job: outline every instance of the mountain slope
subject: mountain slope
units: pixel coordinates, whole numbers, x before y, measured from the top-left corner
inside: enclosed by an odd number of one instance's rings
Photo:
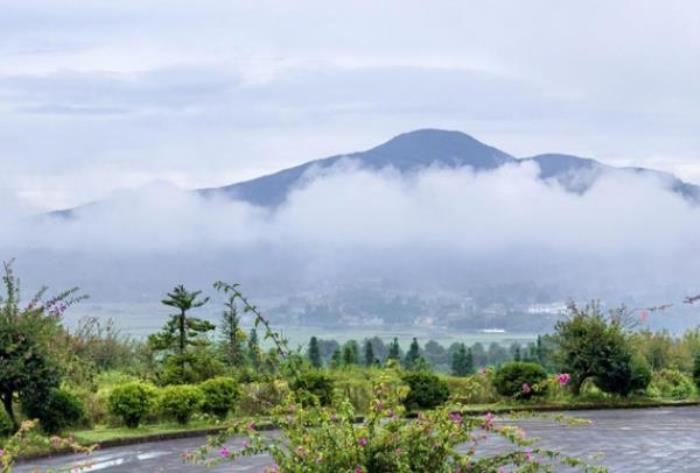
[[[398,136],[383,144],[366,151],[343,155],[338,155],[310,162],[269,175],[243,182],[217,188],[202,189],[198,192],[205,196],[224,195],[228,197],[264,206],[276,206],[284,202],[287,195],[307,171],[312,168],[323,169],[331,167],[343,159],[352,159],[358,162],[360,166],[372,169],[379,169],[390,166],[402,172],[414,171],[435,164],[451,167],[471,166],[476,170],[487,170],[494,169],[506,163],[515,162],[515,158],[495,148],[488,146],[461,132],[428,129],[406,133]]]
[[[392,167],[401,172],[411,172],[433,165],[452,168],[469,166],[476,171],[488,171],[509,163],[536,162],[540,169],[539,178],[543,180],[556,180],[569,192],[584,193],[604,172],[638,173],[654,175],[666,183],[667,188],[696,204],[700,204],[700,187],[685,182],[670,174],[643,168],[619,168],[606,165],[592,159],[562,154],[543,154],[525,158],[518,158],[483,143],[462,132],[431,129],[424,129],[401,134],[385,143],[365,151],[333,156],[323,159],[312,161],[262,177],[221,187],[196,190],[201,195],[207,197],[222,197],[244,201],[260,206],[275,207],[283,203],[291,191],[303,184],[306,173],[312,169],[319,170],[330,168],[343,159],[352,159],[362,168],[377,169]],[[50,213],[51,215],[70,218],[77,209],[70,209]]]

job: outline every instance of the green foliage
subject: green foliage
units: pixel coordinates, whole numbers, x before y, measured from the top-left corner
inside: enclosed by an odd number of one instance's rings
[[[693,395],[695,391],[694,383],[690,377],[677,370],[669,369],[665,369],[657,371],[652,374],[652,379],[648,389],[650,394],[660,397],[676,399],[684,399]]]
[[[387,360],[392,360],[397,363],[400,361],[401,353],[400,344],[399,346],[398,338],[395,337],[389,346]]]
[[[238,386],[233,378],[218,377],[207,380],[199,385],[203,398],[201,407],[203,412],[212,414],[223,419],[232,410],[239,395]]]
[[[346,366],[356,365],[359,364],[359,350],[357,342],[354,340],[348,340],[343,347],[342,355],[343,363]]]
[[[173,385],[162,388],[158,400],[158,409],[164,416],[175,420],[182,425],[186,425],[189,421],[192,415],[201,407],[203,400],[203,393],[197,386],[189,385]]]
[[[33,419],[39,419],[41,427],[43,431],[49,434],[56,434],[61,432],[66,428],[78,425],[85,418],[85,407],[82,401],[78,397],[71,393],[61,389],[52,389],[46,397],[37,398],[33,396],[23,398],[22,403],[22,410],[27,417]]]
[[[518,399],[527,399],[533,396],[545,395],[547,374],[543,367],[537,363],[512,361],[503,365],[497,371],[494,377],[493,383],[496,390],[501,395]]]
[[[4,263],[3,282],[6,294],[0,298],[0,399],[15,431],[20,427],[13,408],[15,394],[26,399],[48,397],[52,389],[59,387],[62,371],[59,361],[63,356],[56,341],[65,334],[59,320],[68,307],[84,298],[76,295],[79,289],[73,288],[45,301],[46,288],[40,289],[25,306],[21,307],[20,284],[12,269],[12,262]]]
[[[612,314],[610,323],[604,318],[598,304],[593,303],[581,309],[571,304],[569,318],[556,324],[556,340],[558,344],[561,370],[571,374],[571,388],[574,394],[578,394],[582,385],[587,379],[592,378],[600,389],[607,392],[627,396],[635,387],[633,380],[632,351],[630,341],[623,328],[619,315],[624,309],[620,309]]]
[[[170,382],[186,382],[191,376],[188,371],[192,371],[192,367],[188,365],[192,360],[188,352],[190,347],[207,347],[210,343],[205,334],[214,330],[215,326],[210,322],[197,318],[188,316],[188,311],[202,306],[208,302],[208,298],[197,300],[202,291],[188,291],[180,284],[174,288],[173,292],[167,294],[167,299],[161,300],[163,304],[176,308],[179,312],[171,316],[162,331],[149,336],[148,343],[154,351],[163,353],[166,361],[173,356],[175,361],[171,361],[168,376]],[[174,367],[179,369],[179,375],[174,371]]]
[[[642,393],[646,390],[650,383],[652,378],[652,371],[646,359],[639,355],[633,355],[631,362],[631,371],[630,392]]]
[[[331,405],[333,397],[334,383],[332,379],[326,375],[318,371],[308,371],[300,374],[289,386],[294,391],[299,402],[306,406],[317,404],[323,406]]]
[[[213,351],[208,347],[198,347],[189,351],[183,355],[172,355],[165,359],[163,363],[163,369],[160,380],[163,385],[174,384],[189,384],[198,383],[211,378],[222,375],[225,370],[224,366],[214,355]]]
[[[424,371],[417,371],[404,374],[402,377],[403,382],[407,384],[410,389],[403,402],[407,409],[411,410],[426,409],[432,409],[445,403],[449,397],[449,389],[446,382],[435,374]]]
[[[271,381],[252,382],[242,385],[240,391],[241,393],[238,401],[237,412],[243,415],[269,415],[273,410],[279,406],[290,393],[290,389],[286,382],[281,380],[269,380]]]
[[[466,376],[473,373],[473,355],[471,349],[467,350],[464,344],[460,342],[459,346],[452,356],[452,374],[456,376]]]
[[[8,436],[13,433],[13,426],[11,421],[7,415],[4,410],[0,410],[0,438]]]
[[[407,369],[415,369],[417,363],[420,358],[420,347],[416,338],[414,336],[407,352],[404,360],[404,364]]]
[[[364,364],[367,368],[378,364],[378,360],[375,356],[373,344],[370,340],[365,340],[364,345]]]
[[[136,428],[155,405],[157,394],[156,390],[152,385],[136,381],[131,382],[115,387],[110,394],[108,400],[108,409],[111,414],[121,419],[128,428]]]
[[[696,387],[700,388],[700,351],[696,353],[694,357],[693,370],[692,375],[693,373],[693,379],[695,383]]]
[[[245,364],[245,358],[243,342],[245,336],[240,327],[240,319],[236,303],[235,296],[230,295],[225,304],[220,327],[221,339],[221,343],[223,350],[224,359],[228,367],[240,367]]]
[[[499,395],[496,391],[492,381],[493,373],[489,370],[479,374],[463,377],[447,377],[446,381],[448,385],[451,397],[454,401],[464,404],[477,404],[494,403],[501,399]]]
[[[321,368],[322,362],[320,350],[318,340],[315,336],[312,336],[310,340],[308,352],[308,357],[311,364],[314,368]]]
[[[514,426],[493,427],[492,417],[464,417],[456,413],[462,406],[448,406],[428,413],[420,414],[417,419],[407,419],[399,400],[404,392],[382,378],[374,386],[369,411],[362,421],[357,424],[357,413],[347,401],[332,409],[315,406],[306,409],[290,400],[279,409],[279,426],[283,435],[268,437],[242,423],[238,423],[226,434],[212,439],[208,447],[189,454],[186,459],[209,466],[224,461],[233,461],[243,456],[269,454],[275,462],[274,471],[291,472],[336,473],[340,472],[387,473],[430,472],[434,473],[516,471],[529,472],[548,471],[557,460],[572,466],[580,466],[582,462],[534,447]],[[481,432],[491,433],[514,445],[505,452],[492,453],[478,449]],[[246,436],[247,440],[242,448],[230,449],[223,446],[229,436]]]

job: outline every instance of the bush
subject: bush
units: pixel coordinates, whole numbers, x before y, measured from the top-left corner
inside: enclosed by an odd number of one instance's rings
[[[270,414],[271,410],[280,405],[289,394],[289,387],[285,381],[279,380],[272,380],[268,382],[252,382],[241,385],[241,395],[238,404],[238,412],[245,415],[265,415]]]
[[[198,350],[181,355],[170,355],[164,362],[161,380],[161,385],[192,383],[198,383],[224,374],[225,368],[223,364],[213,356],[205,350]],[[182,366],[183,357],[185,360],[185,369],[183,373]]]
[[[448,377],[446,381],[448,384],[451,398],[457,402],[465,404],[477,404],[490,403],[498,401],[499,397],[493,385],[492,372],[484,370],[484,372],[477,374],[464,377]]]
[[[0,438],[8,436],[13,433],[13,427],[12,423],[5,412],[4,409],[0,409]]]
[[[494,379],[494,385],[498,393],[504,396],[522,399],[527,399],[533,396],[546,394],[546,383],[542,382],[547,379],[547,374],[542,366],[536,363],[526,362],[510,362],[503,365],[496,373]]]
[[[144,416],[153,408],[156,397],[156,391],[154,387],[148,384],[136,381],[117,386],[110,394],[108,400],[108,408],[111,415],[121,418],[125,425],[130,428],[137,428]]]
[[[662,397],[677,399],[684,399],[693,395],[695,390],[691,378],[677,370],[669,369],[664,369],[653,373],[651,383],[649,387],[650,394]]]
[[[410,390],[402,403],[410,410],[425,409],[432,409],[446,402],[449,397],[449,389],[447,383],[442,379],[433,373],[422,371],[405,374],[402,378],[403,382],[407,384]]]
[[[159,399],[159,409],[162,414],[167,417],[172,418],[180,424],[184,425],[188,423],[192,415],[201,405],[203,401],[203,393],[197,386],[189,385],[171,385],[162,389]]]
[[[239,395],[238,386],[233,378],[218,377],[203,382],[199,386],[203,396],[202,407],[203,412],[211,414],[223,419],[232,409],[236,400]]]
[[[307,371],[295,379],[290,387],[295,393],[298,401],[306,406],[313,405],[317,402],[322,406],[326,406],[332,403],[334,384],[333,380],[329,377],[322,373],[317,371]]]
[[[85,417],[85,407],[81,400],[73,394],[61,389],[52,389],[45,398],[40,399],[33,397],[24,397],[22,401],[22,410],[28,418],[39,419],[42,430],[49,434],[56,434],[69,427],[77,425]]]
[[[646,390],[650,383],[652,378],[652,373],[649,364],[645,358],[641,356],[633,356],[631,364],[631,369],[632,373],[630,387],[631,391],[634,392],[642,393]]]

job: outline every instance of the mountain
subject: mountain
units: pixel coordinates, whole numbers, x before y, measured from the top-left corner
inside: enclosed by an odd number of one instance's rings
[[[365,151],[339,155],[312,161],[265,176],[221,187],[201,189],[194,191],[205,197],[221,196],[267,207],[275,207],[284,202],[288,194],[295,188],[303,185],[306,172],[312,169],[328,169],[343,159],[352,159],[362,168],[377,169],[392,167],[401,172],[411,172],[433,165],[452,168],[469,166],[477,172],[492,170],[505,164],[534,161],[540,168],[539,178],[543,180],[556,180],[570,192],[583,193],[605,172],[648,174],[659,177],[669,189],[696,204],[700,204],[700,187],[684,182],[671,174],[643,168],[620,168],[609,166],[592,159],[562,154],[543,154],[530,157],[518,158],[481,142],[462,132],[433,129],[422,129],[398,135],[387,142]],[[74,208],[51,213],[68,219],[73,214]]]
[[[300,182],[303,175],[311,168],[322,169],[331,167],[343,159],[354,159],[362,168],[379,169],[390,166],[402,172],[414,171],[435,164],[456,168],[466,166],[470,166],[477,170],[492,170],[504,164],[518,161],[513,157],[495,148],[488,146],[461,132],[426,129],[402,134],[385,143],[366,151],[334,156],[310,162],[269,175],[243,182],[217,188],[202,189],[198,192],[205,196],[222,195],[264,206],[276,206],[282,203],[291,189]]]

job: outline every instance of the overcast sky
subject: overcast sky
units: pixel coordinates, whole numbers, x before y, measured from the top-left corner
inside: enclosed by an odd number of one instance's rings
[[[39,210],[67,207],[106,196],[117,189],[138,187],[162,179],[186,188],[223,185],[324,156],[369,148],[407,130],[426,127],[458,129],[512,154],[522,156],[552,151],[591,156],[612,164],[641,165],[669,171],[700,184],[700,3],[693,1],[507,1],[489,2],[437,1],[226,1],[80,0],[64,1],[2,0],[0,12],[0,200]]]

